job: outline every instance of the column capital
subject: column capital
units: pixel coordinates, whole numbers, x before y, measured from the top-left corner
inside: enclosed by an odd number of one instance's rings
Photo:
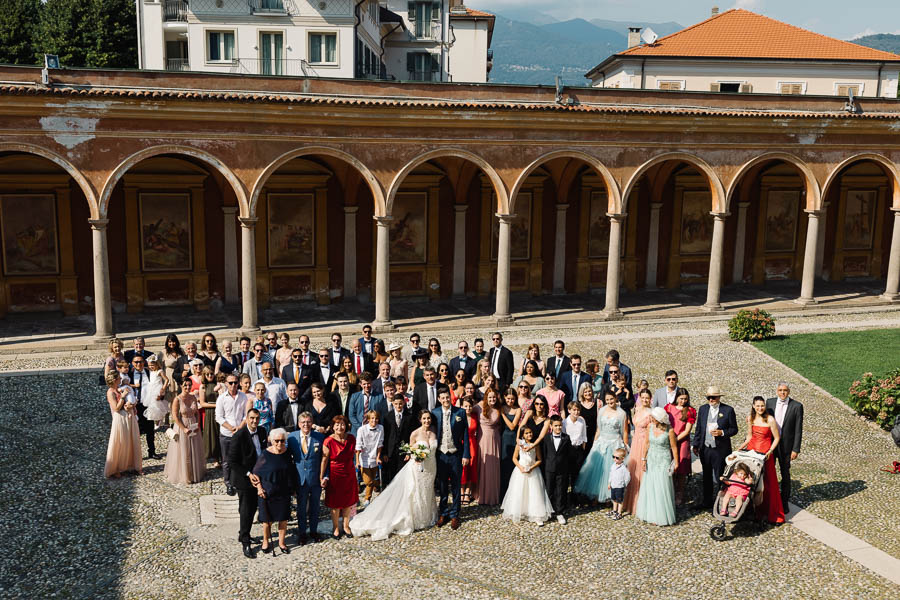
[[[354,214],[358,212],[359,208],[359,206],[345,206],[344,205],[343,210],[345,214]]]
[[[611,219],[610,220],[614,221],[619,222],[623,221],[627,216],[627,213],[606,213],[606,216]]]
[[[811,219],[814,218],[818,219],[823,213],[823,210],[816,210],[804,209],[804,211]]]
[[[890,210],[895,213],[895,217],[896,216],[900,215],[900,207],[890,207]]]
[[[496,213],[495,215],[500,221],[502,223],[510,224],[514,220],[516,216],[515,214],[506,214]]]
[[[570,206],[569,203],[558,203],[556,206],[557,211],[560,212],[566,212]]]
[[[738,203],[738,207],[741,209],[745,210],[749,207],[751,203],[748,201],[742,201]]]
[[[236,214],[238,210],[238,207],[234,206],[223,206],[221,207],[223,214],[230,215]]]
[[[465,213],[467,210],[469,206],[468,204],[456,204],[455,203],[454,208],[457,213]]]
[[[391,216],[382,216],[375,215],[373,218],[377,225],[385,227],[389,225],[389,223],[395,219]]]
[[[715,220],[720,220],[724,221],[727,217],[731,216],[731,213],[727,212],[712,212],[712,210],[709,214],[713,216]]]
[[[650,204],[651,210],[655,210],[657,211],[661,209],[664,203],[660,202],[651,202]]]
[[[241,226],[247,229],[251,229],[255,228],[259,220],[258,218],[242,217],[238,217],[238,221],[240,222]]]
[[[109,220],[107,217],[102,219],[88,219],[89,224],[93,230],[104,230],[108,227]]]

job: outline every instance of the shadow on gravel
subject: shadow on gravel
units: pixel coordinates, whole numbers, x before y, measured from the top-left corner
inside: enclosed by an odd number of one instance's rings
[[[132,505],[135,500],[135,477],[126,475],[116,480],[107,480],[103,474],[111,417],[109,409],[97,385],[96,375],[67,375],[38,374],[34,377],[0,378],[0,434],[0,506],[0,592],[0,596],[11,598],[42,598],[55,597],[79,599],[116,598],[133,530]]]
[[[799,490],[792,493],[792,501],[802,508],[806,508],[813,503],[817,501],[827,501],[840,500],[867,489],[867,485],[865,481],[861,480],[845,481],[834,481],[825,483],[815,484],[805,487],[798,480],[793,480],[794,487],[799,486]]]

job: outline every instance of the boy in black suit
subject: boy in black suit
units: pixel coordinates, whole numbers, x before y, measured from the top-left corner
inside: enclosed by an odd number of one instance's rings
[[[559,523],[565,524],[566,520],[562,513],[566,510],[567,506],[568,469],[571,458],[571,444],[569,436],[563,432],[563,423],[560,415],[553,415],[550,419],[551,435],[544,437],[542,450],[543,458],[542,466],[547,493],[550,497],[553,510]]]

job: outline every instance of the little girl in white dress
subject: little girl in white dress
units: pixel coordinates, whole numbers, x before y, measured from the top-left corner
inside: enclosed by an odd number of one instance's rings
[[[526,451],[533,439],[533,431],[527,427],[522,430],[522,438],[516,446],[513,457],[513,461],[517,468],[512,473],[507,491],[502,503],[502,516],[513,521],[525,520],[534,522],[541,526],[549,519],[553,511],[551,502],[546,492],[542,475],[539,468],[541,461],[540,447],[536,446]]]
[[[158,423],[163,420],[169,411],[169,403],[165,400],[165,396],[161,394],[167,386],[167,382],[164,374],[155,355],[152,355],[146,359],[149,372],[149,382],[142,392],[142,398],[146,407],[144,411],[144,417]]]

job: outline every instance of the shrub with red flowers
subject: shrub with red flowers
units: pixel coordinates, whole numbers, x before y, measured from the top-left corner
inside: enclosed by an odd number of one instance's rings
[[[900,414],[900,367],[890,372],[882,378],[875,377],[872,373],[864,373],[861,378],[853,382],[849,389],[850,394],[848,404],[862,415],[874,421],[884,428],[888,429],[892,426],[896,416]]]
[[[775,335],[775,319],[767,311],[756,308],[752,310],[740,310],[728,323],[728,330],[729,336],[732,341],[758,341],[768,339]]]

